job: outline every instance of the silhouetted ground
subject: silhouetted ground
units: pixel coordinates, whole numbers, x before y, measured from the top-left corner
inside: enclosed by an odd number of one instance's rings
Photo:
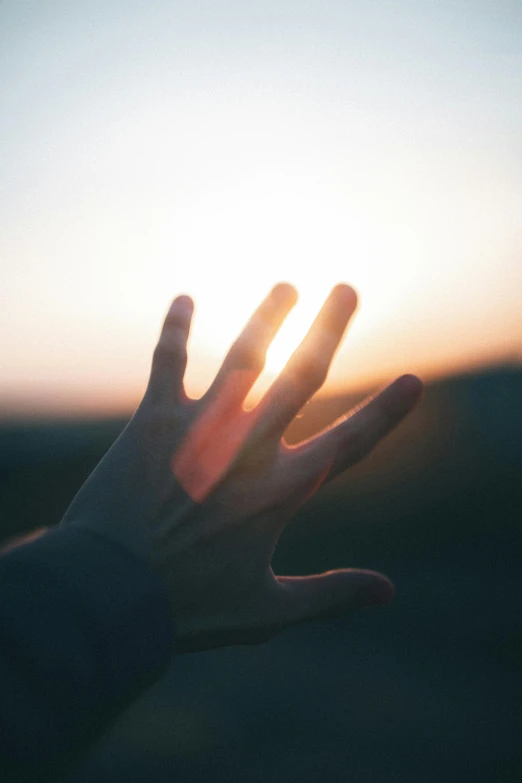
[[[522,643],[521,601],[522,595],[522,371],[509,369],[455,378],[430,386],[418,411],[369,458],[320,492],[297,516],[281,539],[273,564],[276,573],[310,573],[348,565],[382,570],[396,582],[397,597],[391,606],[289,630],[261,647],[227,649],[176,657],[166,676],[135,704],[97,745],[73,781],[187,781],[203,783],[274,781],[380,783],[518,782],[522,779],[522,760],[520,754]],[[124,421],[8,425],[0,429],[0,497],[4,537],[58,522],[72,497],[124,425]],[[289,432],[291,441],[308,437],[347,409],[346,397],[312,402]]]

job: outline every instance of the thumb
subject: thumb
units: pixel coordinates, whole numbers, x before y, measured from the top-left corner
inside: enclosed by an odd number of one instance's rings
[[[358,569],[342,569],[314,575],[299,577],[277,576],[281,588],[286,624],[291,625],[326,618],[340,617],[351,611],[370,606],[388,604],[393,599],[395,591],[393,583],[384,575],[374,571]]]

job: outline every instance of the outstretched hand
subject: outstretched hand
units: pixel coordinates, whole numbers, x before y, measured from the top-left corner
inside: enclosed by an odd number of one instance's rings
[[[259,404],[249,412],[243,409],[244,400],[263,369],[267,348],[298,297],[290,284],[278,284],[258,308],[227,355],[212,385],[200,399],[188,399],[183,384],[193,303],[188,296],[176,297],[167,315],[154,355],[149,383],[143,399],[132,419],[76,496],[61,524],[81,524],[125,547],[155,566],[167,589],[173,609],[177,652],[188,652],[235,644],[251,644],[265,641],[288,626],[318,618],[337,616],[367,605],[387,603],[393,598],[394,586],[385,576],[371,571],[346,569],[304,577],[274,576],[270,563],[280,534],[295,512],[319,487],[361,459],[412,410],[422,392],[422,383],[413,375],[402,376],[350,416],[344,417],[318,436],[291,448],[282,438],[285,430],[309,398],[321,387],[357,302],[354,290],[343,284],[333,289],[303,341]]]

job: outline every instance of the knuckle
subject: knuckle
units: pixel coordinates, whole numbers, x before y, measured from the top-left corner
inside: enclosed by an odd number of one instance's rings
[[[321,387],[325,381],[327,376],[328,366],[322,361],[312,356],[307,356],[301,358],[293,369],[293,373],[297,381],[304,384],[308,387],[316,389]]]
[[[185,344],[178,339],[175,339],[162,337],[157,344],[154,353],[154,364],[159,366],[170,365],[174,363],[183,363],[187,361],[187,350]]]
[[[230,359],[234,368],[250,370],[261,373],[265,365],[265,357],[263,353],[257,346],[238,339],[231,350]]]
[[[178,311],[174,310],[174,311],[169,312],[164,321],[164,330],[181,329],[185,330],[187,327],[187,317],[185,313]]]

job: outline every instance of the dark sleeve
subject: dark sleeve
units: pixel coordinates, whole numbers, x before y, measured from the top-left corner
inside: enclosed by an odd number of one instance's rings
[[[53,528],[35,541],[23,544],[0,555],[0,776],[1,780],[53,780],[76,763],[91,744],[140,693],[164,672],[174,651],[174,621],[168,597],[159,576],[144,562],[96,533],[71,526]]]

